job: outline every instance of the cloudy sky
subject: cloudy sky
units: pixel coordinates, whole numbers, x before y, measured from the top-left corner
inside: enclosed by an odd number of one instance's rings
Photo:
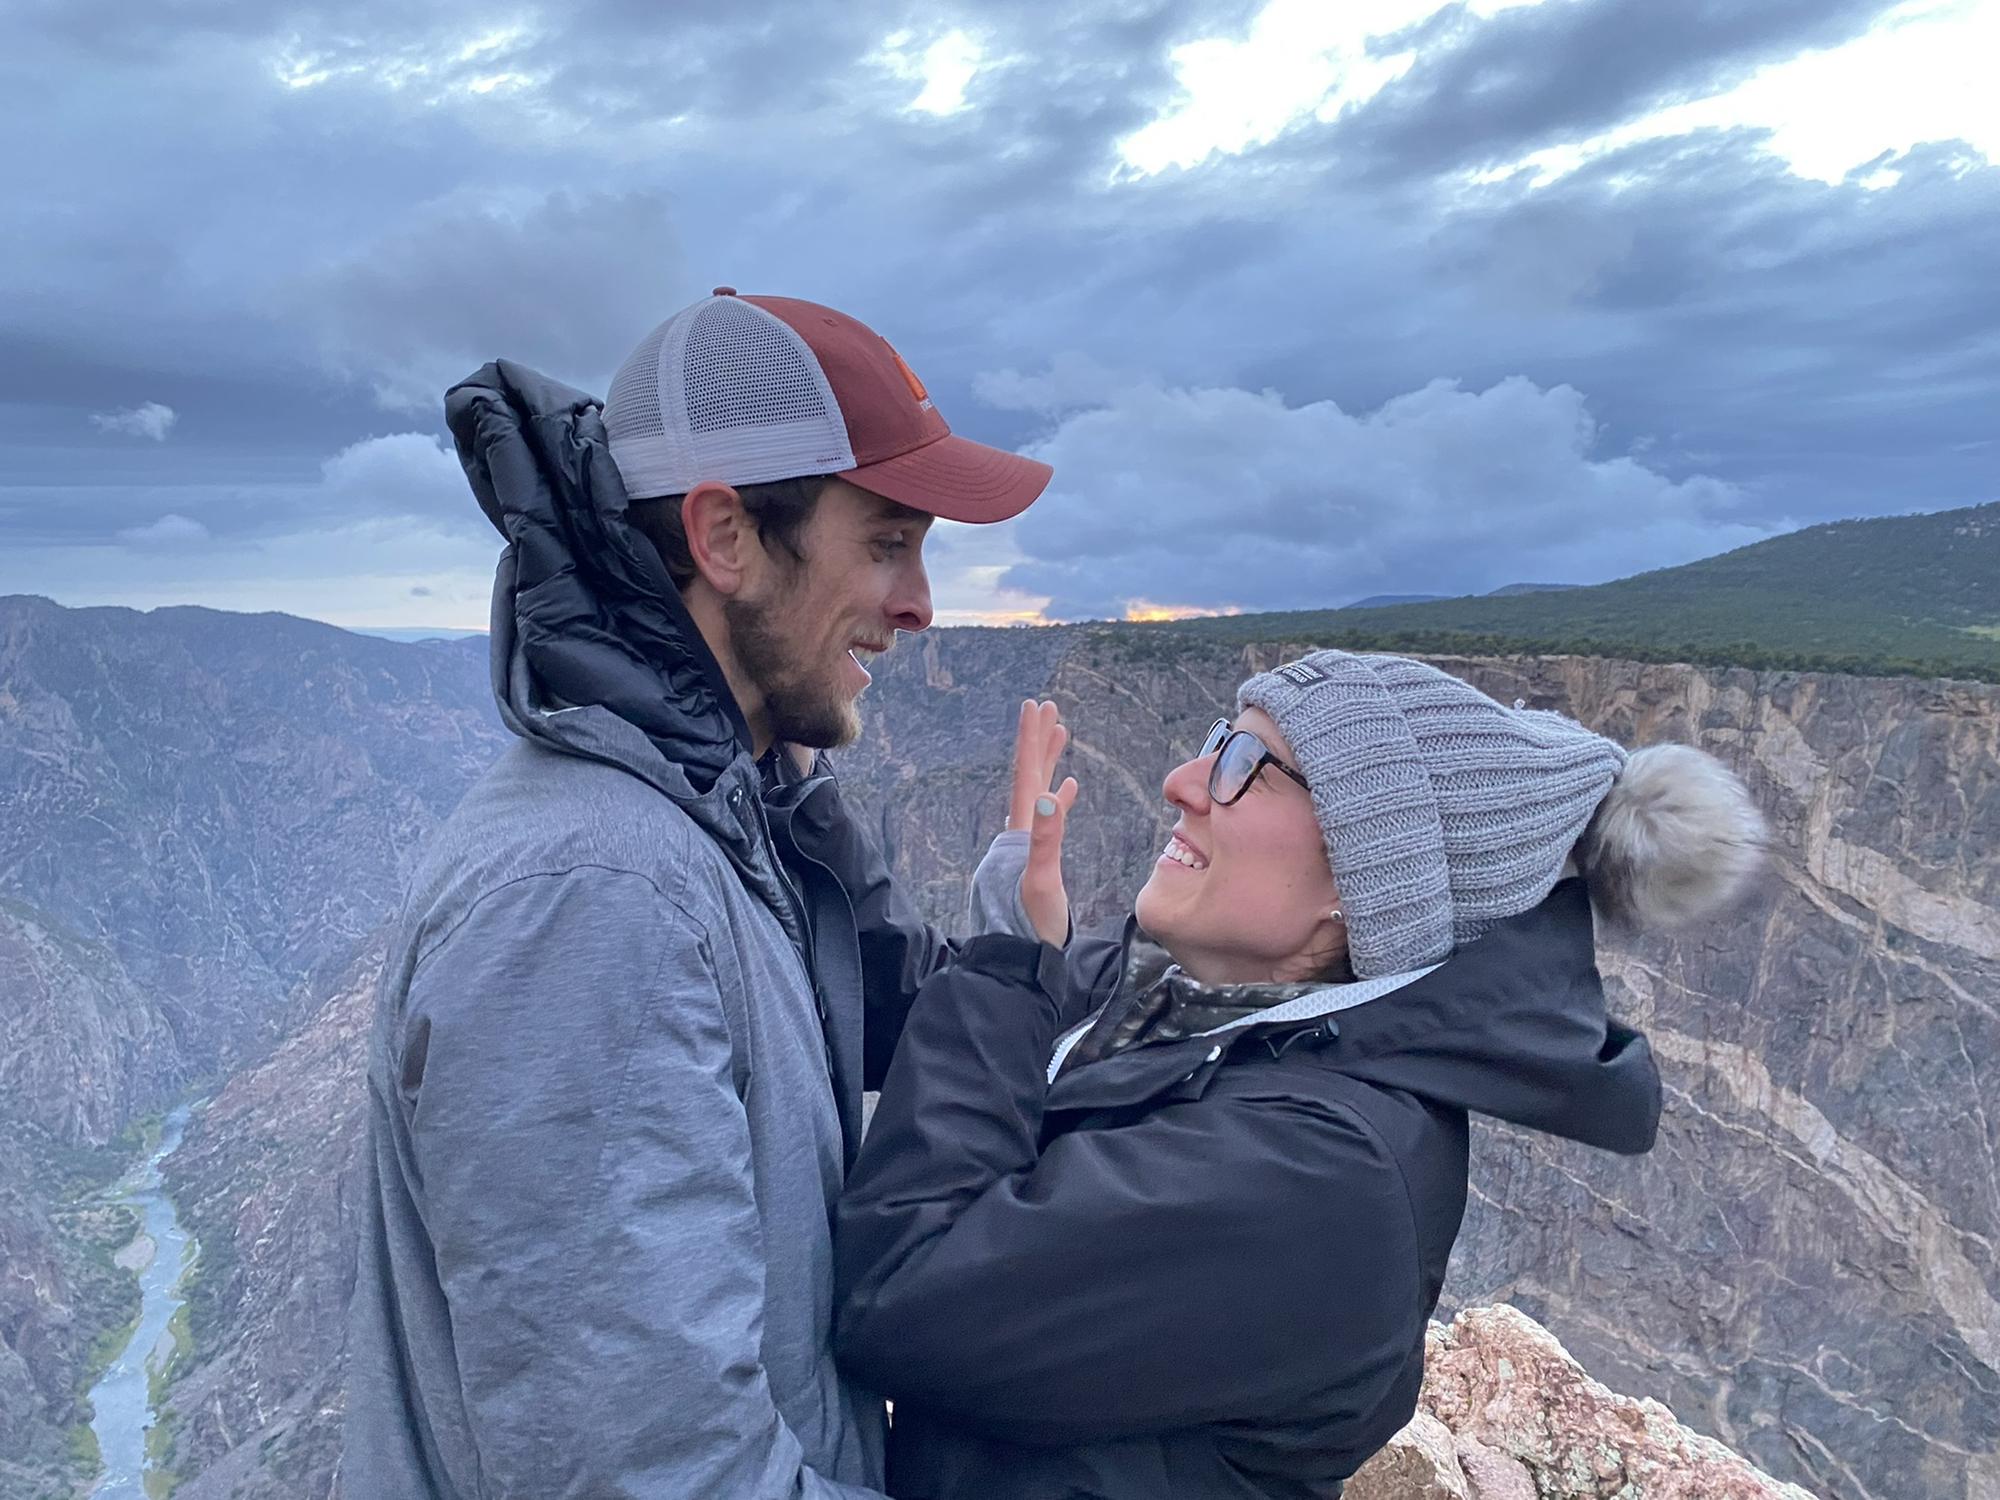
[[[835,303],[892,338],[959,431],[1049,459],[1055,486],[1016,524],[939,530],[933,572],[941,621],[1333,605],[1376,592],[1465,593],[1520,580],[1590,582],[1675,563],[1826,518],[1934,509],[2000,498],[2000,88],[2000,0],[1209,0],[929,1],[590,0],[481,7],[333,0],[21,0],[0,10],[7,220],[0,244],[0,590],[92,603],[282,609],[355,626],[480,626],[496,548],[442,435],[441,391],[489,357],[509,356],[596,391],[650,326],[718,283]]]

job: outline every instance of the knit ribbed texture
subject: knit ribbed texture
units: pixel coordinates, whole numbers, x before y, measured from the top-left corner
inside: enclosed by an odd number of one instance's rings
[[[1239,707],[1259,707],[1276,721],[1310,786],[1348,932],[1350,962],[1361,979],[1397,973],[1437,962],[1499,921],[1529,911],[1547,896],[1627,757],[1623,748],[1558,714],[1505,706],[1432,666],[1400,657],[1326,650],[1250,679],[1238,690]]]

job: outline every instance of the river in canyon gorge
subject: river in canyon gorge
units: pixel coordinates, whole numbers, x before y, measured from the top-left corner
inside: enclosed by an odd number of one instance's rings
[[[146,1439],[160,1414],[153,1409],[150,1372],[164,1369],[175,1347],[170,1325],[184,1302],[181,1281],[195,1254],[193,1239],[182,1226],[161,1178],[161,1163],[179,1146],[190,1112],[185,1104],[165,1117],[158,1146],[113,1189],[113,1200],[138,1210],[144,1227],[119,1258],[119,1264],[139,1272],[142,1294],[141,1315],[130,1339],[90,1391],[94,1429],[102,1460],[102,1477],[92,1493],[93,1500],[145,1500]]]

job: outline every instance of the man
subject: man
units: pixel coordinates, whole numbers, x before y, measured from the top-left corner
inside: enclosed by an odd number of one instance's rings
[[[881,1404],[845,1385],[830,1359],[831,1209],[860,1137],[861,1093],[880,1080],[916,987],[948,951],[902,902],[809,751],[851,741],[866,656],[932,621],[921,547],[934,516],[983,523],[1019,513],[1048,483],[1048,467],[952,436],[918,380],[885,341],[851,318],[812,303],[718,291],[655,329],[615,377],[606,407],[506,362],[489,365],[447,395],[448,420],[479,504],[506,538],[492,613],[493,680],[503,719],[519,737],[441,829],[415,875],[383,981],[369,1068],[370,1129],[343,1479],[351,1500],[679,1496],[864,1500],[881,1486]]]

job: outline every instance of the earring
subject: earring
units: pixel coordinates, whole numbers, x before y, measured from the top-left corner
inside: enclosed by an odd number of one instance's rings
[[[1338,923],[1344,920],[1344,915],[1340,908],[1335,908],[1329,911],[1329,919],[1334,922]]]

